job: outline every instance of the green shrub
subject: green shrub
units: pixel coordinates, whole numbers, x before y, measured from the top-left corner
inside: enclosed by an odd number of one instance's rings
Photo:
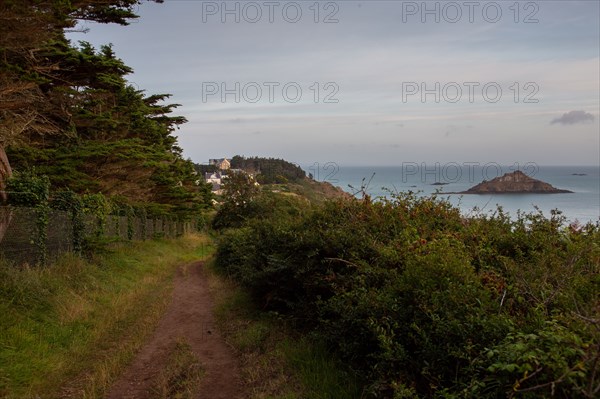
[[[558,212],[547,219],[538,213],[523,215],[512,221],[500,208],[495,215],[466,218],[444,199],[399,193],[388,200],[335,200],[319,206],[303,207],[260,195],[251,206],[240,211],[240,228],[227,231],[220,237],[216,266],[249,289],[255,301],[263,308],[290,316],[300,328],[312,331],[352,367],[366,377],[371,396],[385,398],[477,398],[532,397],[586,397],[600,374],[600,338],[596,323],[600,307],[600,237],[598,224],[567,228]],[[522,392],[514,385],[518,381],[523,390],[538,386],[542,387]],[[540,368],[534,378],[529,374]]]

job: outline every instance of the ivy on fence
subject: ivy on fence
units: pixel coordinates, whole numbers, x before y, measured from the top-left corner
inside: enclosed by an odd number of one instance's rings
[[[9,195],[8,205],[12,208],[30,209],[31,212],[18,213],[20,218],[33,214],[35,228],[30,228],[31,234],[27,244],[35,247],[36,262],[42,265],[47,263],[50,251],[47,244],[49,240],[48,231],[56,227],[50,225],[50,211],[64,212],[67,218],[69,227],[62,237],[66,238],[71,252],[81,255],[92,250],[98,245],[114,239],[124,239],[128,240],[167,237],[175,237],[196,228],[199,224],[169,215],[161,209],[154,206],[147,210],[144,205],[134,206],[125,202],[120,198],[108,198],[101,194],[90,194],[80,195],[70,190],[64,190],[51,192],[49,179],[45,176],[38,176],[34,171],[18,173],[8,181],[7,188]],[[32,250],[28,250],[27,258],[20,259],[14,254],[15,259],[8,259],[18,262],[30,262]],[[108,228],[109,216],[115,220],[111,224],[114,228],[112,235]],[[0,238],[0,255],[6,257],[5,249]],[[13,223],[22,223],[22,220],[13,220]],[[120,231],[127,224],[124,232]],[[53,230],[55,236],[58,230]],[[147,232],[151,227],[152,233]]]
[[[51,203],[53,208],[58,210],[67,211],[70,217],[72,226],[72,240],[73,252],[80,254],[82,253],[84,244],[85,229],[84,216],[84,207],[82,198],[72,191],[67,190],[55,193]]]
[[[93,216],[96,221],[94,233],[93,232],[94,237],[99,238],[105,235],[107,220],[113,209],[110,203],[104,195],[100,194],[87,194],[83,196],[83,205],[85,214]]]
[[[39,263],[45,264],[47,260],[47,251],[46,247],[47,235],[47,230],[49,218],[49,200],[50,184],[49,179],[45,176],[37,176],[34,170],[16,175],[8,181],[7,190],[9,194],[10,202],[13,205],[33,208],[35,212],[35,232],[32,232],[31,241],[37,247]]]

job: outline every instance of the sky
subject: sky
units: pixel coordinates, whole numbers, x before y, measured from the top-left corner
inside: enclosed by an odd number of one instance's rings
[[[127,27],[86,23],[79,25],[88,33],[72,32],[67,36],[74,41],[85,40],[96,46],[112,43],[117,55],[135,70],[129,82],[150,94],[171,93],[171,101],[182,105],[175,111],[189,120],[177,133],[185,157],[198,163],[235,155],[276,157],[306,165],[331,162],[341,165],[395,166],[402,163],[493,162],[506,165],[531,162],[543,165],[600,165],[600,1],[582,1],[314,1],[221,1],[167,0],[162,4],[142,3],[137,11],[140,18]]]

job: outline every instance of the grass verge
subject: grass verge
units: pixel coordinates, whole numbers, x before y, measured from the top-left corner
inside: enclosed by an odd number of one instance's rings
[[[13,267],[0,263],[0,398],[99,398],[121,372],[156,325],[169,302],[173,276],[178,265],[207,257],[212,251],[211,241],[205,236],[191,235],[175,240],[159,240],[129,243],[115,246],[90,260],[85,260],[72,256],[66,256],[47,268]]]
[[[237,351],[241,361],[242,377],[246,385],[249,399],[360,399],[362,390],[357,377],[346,370],[327,350],[324,346],[287,328],[284,322],[275,315],[263,312],[255,307],[247,293],[242,288],[217,273],[211,263],[207,269],[211,271],[209,279],[210,289],[214,293],[216,304],[216,320],[229,345]]]

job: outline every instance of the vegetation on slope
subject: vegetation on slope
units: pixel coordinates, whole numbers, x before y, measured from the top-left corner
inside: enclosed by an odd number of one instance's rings
[[[240,208],[242,222],[223,232],[218,244],[216,267],[249,289],[257,306],[295,320],[298,328],[316,335],[368,382],[364,390],[367,396],[385,398],[484,398],[521,397],[593,398],[600,391],[600,245],[599,225],[565,227],[559,212],[547,218],[539,214],[523,215],[512,221],[499,209],[495,216],[464,219],[453,205],[439,198],[399,194],[390,200],[342,199],[315,206],[286,198],[256,198],[252,207]],[[214,224],[220,226],[218,213]]]
[[[258,182],[261,184],[271,184],[296,183],[306,178],[305,172],[297,165],[282,159],[258,157],[251,157],[247,158],[243,156],[236,155],[231,160],[231,168],[237,169],[241,169],[247,172],[255,174]]]

